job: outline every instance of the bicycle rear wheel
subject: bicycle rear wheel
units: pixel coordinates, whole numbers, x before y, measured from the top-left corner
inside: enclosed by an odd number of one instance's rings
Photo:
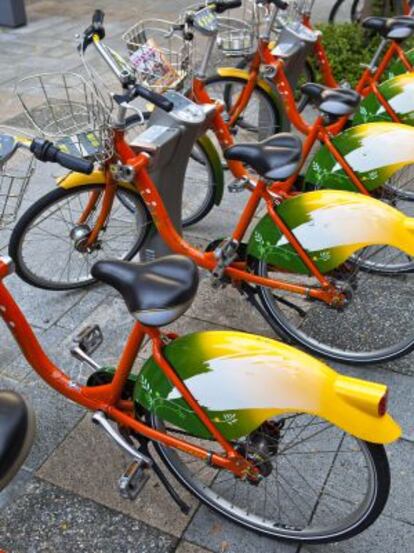
[[[258,294],[270,324],[287,339],[297,343],[316,354],[339,361],[361,364],[389,361],[414,350],[414,304],[412,300],[414,291],[414,276],[409,274],[382,275],[365,267],[361,270],[358,261],[358,256],[354,256],[351,263],[346,264],[327,276],[346,294],[347,304],[341,309],[331,307],[323,302],[311,299],[286,291],[258,287]],[[307,288],[317,287],[318,283],[313,276],[284,274],[264,261],[259,261],[254,264],[255,271],[258,276],[293,282]],[[364,250],[360,252],[363,261]]]
[[[301,413],[290,413],[265,422],[254,432],[234,444],[237,449],[254,462],[262,474],[262,480],[256,485],[236,478],[230,473],[183,453],[158,443],[154,444],[161,458],[173,475],[193,494],[213,510],[248,529],[273,538],[305,543],[323,543],[347,539],[363,531],[378,518],[388,498],[390,485],[390,476],[386,454],[382,446],[361,441],[345,433],[325,420]],[[186,439],[213,452],[219,452],[216,442],[185,436]],[[164,423],[153,415],[150,420],[153,427],[162,431],[166,430]],[[167,430],[170,435],[182,438],[182,432],[168,426]]]
[[[17,274],[28,283],[40,288],[52,290],[66,290],[84,287],[94,282],[90,272],[92,266],[97,260],[111,258],[129,260],[133,258],[139,250],[150,227],[151,217],[143,201],[137,192],[119,188],[108,220],[93,248],[85,249],[83,245],[99,214],[104,190],[104,184],[94,184],[86,186],[80,186],[70,189],[56,188],[35,202],[20,218],[12,233],[9,246],[9,254],[15,262]],[[79,224],[79,219],[88,203],[92,193],[98,193],[94,209],[83,224]]]
[[[383,274],[395,274],[407,272],[414,272],[414,258],[404,252],[395,248],[384,246],[372,246],[364,249],[363,255],[359,257],[359,267]],[[403,213],[410,217],[414,217],[414,165],[409,165],[404,167],[392,175],[381,189],[378,190],[379,198]]]

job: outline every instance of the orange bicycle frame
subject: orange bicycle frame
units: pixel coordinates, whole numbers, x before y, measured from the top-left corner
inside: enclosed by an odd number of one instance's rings
[[[25,316],[2,281],[9,274],[10,266],[0,257],[0,314],[19,346],[27,361],[44,381],[59,393],[78,404],[92,411],[103,411],[109,418],[143,436],[194,456],[219,467],[229,470],[239,477],[244,477],[248,474],[254,475],[256,471],[249,461],[239,454],[217,428],[163,355],[163,336],[158,329],[146,327],[135,321],[119,360],[111,383],[94,387],[82,386],[72,380],[53,363],[42,348]],[[159,431],[134,418],[134,402],[121,399],[122,393],[145,336],[151,339],[154,358],[166,376],[180,392],[187,403],[195,412],[212,436],[222,447],[226,454],[222,455],[208,451],[202,447]]]
[[[268,213],[313,275],[320,282],[321,288],[311,288],[287,282],[257,276],[240,267],[236,264],[230,264],[223,273],[235,282],[242,281],[275,289],[280,289],[318,299],[327,303],[332,303],[338,299],[338,293],[328,279],[321,273],[307,253],[297,241],[294,235],[286,226],[273,208],[275,197],[269,193],[265,182],[259,179],[242,213],[238,224],[232,235],[233,240],[241,241],[250,224],[259,204],[262,199],[266,202]],[[125,141],[123,131],[115,131],[115,148],[122,162],[133,167],[135,171],[135,180],[136,186],[151,214],[161,237],[172,251],[185,255],[193,259],[196,264],[211,271],[216,267],[217,261],[214,252],[203,252],[193,247],[176,231],[157,189],[146,169],[150,159],[148,154],[144,153],[136,154]]]
[[[410,72],[414,69],[400,45],[395,41],[391,41],[389,46],[374,73],[372,73],[368,67],[364,70],[355,88],[356,91],[365,97],[372,92],[380,99],[379,92],[372,86],[378,82],[394,58],[399,58],[408,72]],[[315,58],[322,75],[324,84],[330,87],[335,88],[340,86],[333,74],[332,68],[330,64],[329,58],[323,44],[321,37],[318,37],[314,45],[313,50]],[[309,15],[304,15],[302,21],[305,26],[312,30],[313,28]]]
[[[288,194],[293,187],[307,157],[316,141],[319,140],[324,143],[344,170],[358,191],[369,196],[368,191],[344,158],[336,148],[330,139],[332,134],[337,134],[346,123],[347,118],[343,117],[333,124],[325,126],[323,117],[319,116],[313,124],[308,124],[302,117],[297,108],[292,89],[284,71],[284,62],[279,59],[275,60],[268,47],[267,41],[261,40],[257,51],[251,63],[248,81],[230,112],[230,119],[227,125],[218,111],[212,121],[212,127],[218,139],[223,150],[231,146],[234,142],[230,129],[247,105],[259,75],[259,67],[262,62],[274,66],[276,72],[274,81],[284,100],[288,116],[297,129],[307,136],[303,147],[302,162],[296,173],[284,182],[276,182],[271,185],[270,190],[277,194]],[[213,103],[205,88],[203,80],[195,79],[193,87],[193,99],[199,103]],[[247,174],[241,162],[228,161],[228,166],[236,178],[241,178]],[[273,220],[274,215],[270,214]]]

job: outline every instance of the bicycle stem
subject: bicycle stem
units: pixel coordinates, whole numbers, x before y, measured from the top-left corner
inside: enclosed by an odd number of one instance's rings
[[[275,23],[276,18],[279,11],[277,7],[273,5],[270,9],[270,13],[267,24],[264,30],[262,35],[259,38],[263,40],[270,41],[272,30]]]
[[[209,37],[208,42],[207,48],[202,61],[199,69],[196,73],[196,77],[201,80],[205,80],[207,77],[207,72],[209,65],[210,59],[212,55],[216,43],[217,37],[217,33]]]

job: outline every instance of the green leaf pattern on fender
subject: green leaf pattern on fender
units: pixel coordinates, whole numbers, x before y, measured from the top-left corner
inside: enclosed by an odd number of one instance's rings
[[[370,123],[348,129],[332,139],[333,144],[356,174],[367,189],[371,191],[381,186],[397,171],[403,167],[414,163],[414,129],[407,125],[381,122],[383,123]],[[305,182],[317,187],[341,190],[356,191],[356,188],[343,169],[326,146],[322,146],[311,161],[305,176]]]
[[[399,211],[380,201],[365,195],[343,191],[321,190],[295,196],[277,206],[277,212],[290,229],[322,273],[328,273],[343,263],[358,250],[369,245],[389,245],[402,250],[409,254],[414,251],[414,234],[410,226],[412,221]],[[262,218],[254,229],[248,245],[248,255],[257,259],[263,260],[283,270],[300,274],[310,273],[298,254],[273,222],[268,214]]]
[[[398,116],[401,123],[414,126],[414,73],[405,73],[388,80],[379,85],[378,89],[381,95],[389,104],[392,109]],[[363,123],[383,121],[392,121],[391,117],[374,93],[370,93],[367,97],[362,100],[359,110],[355,115],[352,121],[353,125],[358,125]]]
[[[258,398],[246,395],[248,390],[252,385],[251,378],[253,374],[259,376],[260,372],[270,368],[270,362],[273,362],[272,370],[281,369],[283,364],[288,362],[282,355],[275,356],[276,341],[238,332],[211,331],[186,335],[174,341],[164,349],[165,356],[219,429],[227,438],[234,439],[247,434],[259,426],[261,422],[279,412],[277,408],[270,406],[268,397],[263,408],[259,403],[264,401],[259,390],[255,393]],[[139,375],[133,399],[161,418],[200,437],[209,438],[210,434],[193,411],[166,377],[152,357],[144,365]],[[276,366],[278,359],[280,367]],[[218,391],[223,389],[223,395]]]

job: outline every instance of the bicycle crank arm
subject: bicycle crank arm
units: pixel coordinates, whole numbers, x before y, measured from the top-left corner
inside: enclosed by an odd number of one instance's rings
[[[93,369],[93,370],[97,371],[102,369],[102,366],[101,366],[97,363],[90,357],[78,346],[73,346],[70,350],[71,355],[76,359],[81,362],[84,363]]]
[[[92,419],[95,424],[99,424],[103,429],[116,444],[127,453],[135,460],[139,463],[145,463],[148,467],[152,467],[153,462],[150,458],[143,454],[128,443],[111,425],[108,419],[103,411],[98,411],[93,415]]]
[[[89,325],[83,329],[73,340],[73,344],[70,350],[70,352],[73,357],[89,366],[94,370],[99,370],[103,368],[91,358],[91,354],[95,352],[103,342],[103,336],[99,325]]]

